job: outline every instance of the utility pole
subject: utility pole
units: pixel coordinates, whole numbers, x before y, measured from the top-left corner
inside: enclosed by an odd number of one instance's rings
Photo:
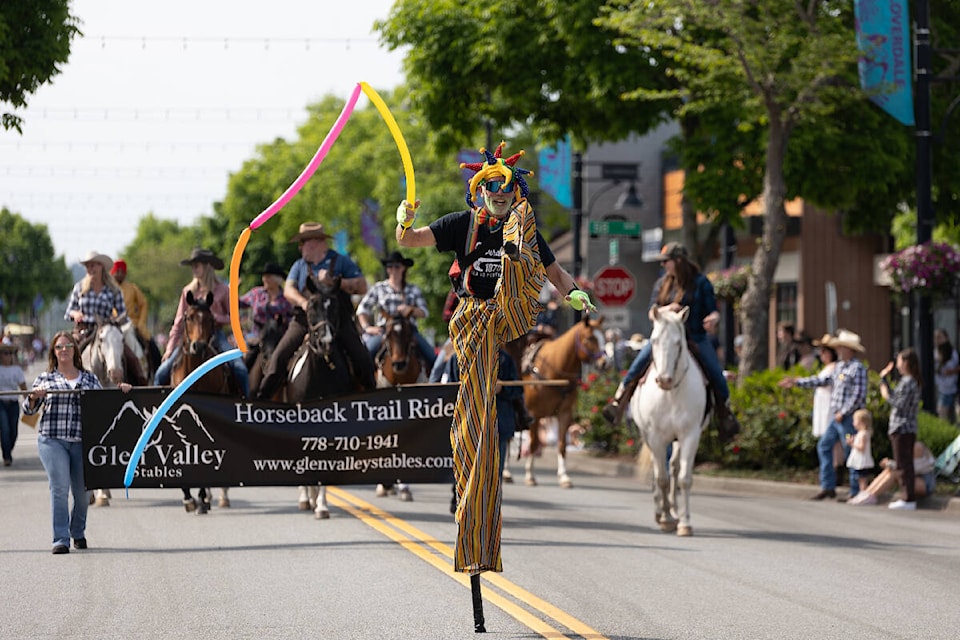
[[[573,219],[572,242],[573,268],[572,276],[576,279],[580,278],[582,271],[581,239],[582,235],[583,213],[582,207],[583,203],[583,160],[581,151],[576,151],[573,156],[573,186],[572,190],[573,204]],[[575,320],[579,321],[582,315],[580,311],[574,311]]]
[[[915,0],[915,44],[916,66],[915,109],[916,131],[917,244],[922,244],[931,241],[935,218],[932,199],[932,143],[930,95],[932,76],[932,54],[930,36],[929,0]],[[917,346],[923,382],[922,391],[923,408],[935,414],[936,408],[933,356],[933,323],[930,294],[924,293],[914,293],[915,313],[914,318],[915,333],[914,342]]]

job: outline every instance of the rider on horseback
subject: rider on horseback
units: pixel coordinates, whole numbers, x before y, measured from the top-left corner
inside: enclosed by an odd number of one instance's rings
[[[84,325],[92,325],[104,319],[121,320],[126,318],[127,312],[122,291],[115,279],[109,273],[113,263],[111,258],[96,251],[92,251],[80,262],[86,269],[86,277],[74,284],[64,319],[75,321],[78,330]]]
[[[190,283],[182,289],[175,320],[170,332],[162,362],[155,375],[156,385],[169,385],[174,362],[179,354],[188,304],[187,297],[188,291],[195,300],[203,300],[210,292],[214,297],[210,309],[218,325],[213,344],[217,351],[222,353],[232,348],[226,337],[222,327],[230,324],[229,307],[229,287],[215,276],[215,271],[224,268],[224,262],[208,249],[194,248],[190,257],[181,261],[181,265],[191,267],[193,278]],[[248,397],[248,371],[240,359],[234,358],[227,363],[234,375],[244,397]]]
[[[323,225],[316,222],[305,222],[300,225],[299,232],[289,241],[298,243],[302,257],[295,262],[291,268],[284,287],[284,296],[294,305],[294,313],[285,333],[273,352],[255,397],[259,399],[269,399],[282,387],[288,362],[302,343],[309,330],[306,314],[309,302],[306,292],[308,276],[312,274],[321,280],[339,279],[339,294],[345,298],[352,294],[364,294],[367,290],[367,282],[360,269],[352,259],[329,248]],[[356,323],[352,317],[342,323],[341,330],[335,338],[343,347],[355,368],[356,375],[364,389],[372,389],[376,386],[372,361],[360,338]]]
[[[244,357],[246,368],[251,369],[260,351],[260,341],[263,336],[262,332],[271,318],[277,318],[280,322],[281,327],[284,332],[294,312],[293,305],[283,296],[283,289],[286,273],[280,265],[269,261],[264,266],[261,275],[263,286],[256,286],[239,298],[239,307],[251,309],[254,332],[247,340],[248,350]]]
[[[414,260],[405,257],[398,251],[394,251],[386,258],[381,260],[386,270],[388,278],[374,284],[361,300],[357,310],[357,317],[363,332],[362,337],[372,359],[376,360],[376,356],[383,343],[387,325],[391,317],[397,316],[408,317],[411,322],[418,348],[428,371],[432,368],[435,358],[435,350],[428,340],[417,330],[416,319],[427,317],[428,309],[422,290],[416,285],[406,282],[406,273],[408,268],[414,266]],[[373,322],[374,315],[379,312],[376,323]]]
[[[148,301],[139,287],[127,279],[127,263],[121,259],[117,259],[109,272],[115,279],[122,293],[128,316],[132,324],[136,339],[142,348],[153,368],[159,366],[161,355],[157,346],[153,340],[147,325],[148,311]]]
[[[653,312],[660,307],[668,307],[675,312],[686,306],[691,308],[686,321],[687,340],[695,346],[691,351],[702,367],[715,396],[716,414],[720,422],[720,432],[726,437],[731,437],[739,431],[739,425],[728,406],[729,390],[716,353],[707,332],[716,326],[719,320],[713,286],[696,264],[690,261],[686,247],[676,241],[663,246],[660,257],[665,272],[654,284],[649,315],[653,321]],[[611,423],[619,420],[633,392],[651,362],[651,345],[649,341],[641,348],[616,392],[614,398],[603,408],[603,415]]]

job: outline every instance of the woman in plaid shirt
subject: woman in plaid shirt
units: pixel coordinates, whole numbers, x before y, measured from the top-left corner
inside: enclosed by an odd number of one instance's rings
[[[916,506],[915,485],[915,473],[913,452],[918,430],[918,413],[919,409],[921,380],[919,360],[915,350],[908,348],[900,352],[896,359],[896,367],[901,376],[899,383],[892,390],[889,377],[894,367],[894,362],[890,362],[880,373],[881,378],[880,389],[882,397],[891,404],[888,433],[891,441],[899,482],[905,494],[905,499],[898,499],[888,505],[890,509],[914,510]]]
[[[39,455],[49,480],[53,525],[53,554],[68,554],[71,536],[76,549],[87,549],[85,530],[89,500],[85,487],[83,471],[82,426],[80,411],[80,394],[75,391],[102,389],[96,375],[83,369],[77,342],[72,333],[61,331],[54,336],[48,357],[48,370],[37,377],[30,393],[21,404],[25,415],[33,414],[43,408],[44,412],[40,420],[37,440]],[[130,391],[131,385],[122,382],[120,388],[125,392]],[[73,492],[73,508],[70,510],[69,497]]]

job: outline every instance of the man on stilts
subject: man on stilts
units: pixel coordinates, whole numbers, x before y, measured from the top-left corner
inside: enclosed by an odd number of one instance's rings
[[[457,501],[456,516],[458,530],[453,569],[470,574],[474,598],[475,631],[484,632],[478,575],[484,571],[502,571],[500,548],[501,534],[501,488],[496,407],[495,400],[499,349],[508,342],[529,332],[543,307],[538,296],[548,278],[575,309],[593,308],[588,295],[577,287],[573,278],[556,260],[550,248],[537,229],[534,213],[527,200],[528,186],[523,176],[531,173],[515,166],[524,152],[502,159],[503,141],[493,153],[481,148],[485,161],[460,166],[475,171],[466,193],[467,210],[447,214],[425,227],[412,228],[418,203],[402,202],[397,212],[397,242],[404,247],[435,247],[442,252],[453,251],[457,255],[449,274],[460,300],[448,326],[462,376],[451,433]]]

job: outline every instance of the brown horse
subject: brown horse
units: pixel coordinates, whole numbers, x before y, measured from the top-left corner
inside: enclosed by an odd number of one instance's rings
[[[213,301],[213,294],[209,292],[204,300],[197,300],[189,290],[186,296],[187,307],[184,317],[184,330],[181,341],[178,359],[174,362],[171,373],[171,383],[174,387],[184,380],[189,374],[218,353],[212,343],[217,329],[217,325],[210,308]],[[191,387],[191,391],[227,395],[239,395],[239,390],[225,364],[206,373]],[[210,506],[210,498],[208,488],[201,487],[198,493],[200,499],[199,503],[192,496],[189,488],[183,488],[183,503],[187,512],[195,511],[199,514],[206,514]],[[230,507],[227,489],[222,487],[218,505],[222,507]]]
[[[537,426],[541,418],[556,417],[558,424],[558,468],[557,473],[560,486],[570,489],[572,482],[566,473],[565,462],[567,432],[572,421],[581,375],[581,365],[590,364],[601,369],[607,366],[602,329],[603,318],[593,319],[586,317],[557,338],[540,341],[531,346],[523,357],[522,378],[529,381],[565,381],[564,385],[540,385],[532,384],[525,386],[524,399],[527,409],[534,419],[534,426],[529,430],[530,438],[529,455],[526,462],[525,481],[527,485],[536,485],[533,469],[535,455],[541,447],[540,436]]]
[[[375,360],[383,380],[390,386],[415,383],[419,380],[423,367],[420,359],[418,345],[413,325],[408,316],[398,315],[393,316],[386,324],[386,329],[381,347],[376,356]]]

